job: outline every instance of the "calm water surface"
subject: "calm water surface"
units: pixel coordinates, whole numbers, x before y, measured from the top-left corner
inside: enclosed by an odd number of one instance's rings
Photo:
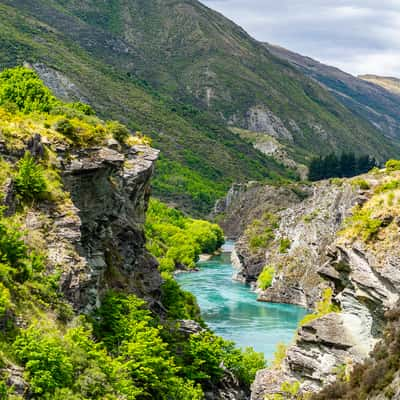
[[[307,313],[305,309],[296,306],[283,304],[262,303],[256,301],[256,294],[252,292],[249,286],[232,280],[233,268],[230,262],[230,253],[225,251],[222,255],[214,257],[209,261],[199,263],[200,272],[179,274],[176,278],[184,289],[192,293],[196,296],[201,309],[204,320],[215,333],[227,339],[235,341],[239,347],[253,346],[256,351],[263,352],[267,359],[272,359],[277,343],[281,342],[290,343],[293,339],[298,323]],[[223,248],[227,251],[231,250],[233,244],[229,243]]]

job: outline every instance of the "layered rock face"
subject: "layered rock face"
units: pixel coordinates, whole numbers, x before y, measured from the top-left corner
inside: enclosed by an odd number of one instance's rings
[[[336,233],[353,206],[358,202],[362,201],[363,194],[353,188],[350,184],[332,185],[327,182],[323,182],[310,186],[297,187],[296,192],[288,188],[255,187],[252,191],[247,191],[239,196],[239,202],[232,200],[236,204],[229,207],[233,210],[232,215],[247,215],[247,220],[266,213],[271,213],[276,216],[279,225],[274,229],[272,241],[264,248],[258,249],[251,249],[251,234],[245,231],[237,242],[232,257],[233,263],[237,270],[237,279],[248,282],[255,282],[265,265],[273,266],[276,272],[272,286],[265,291],[259,290],[259,300],[265,301],[295,304],[311,308],[319,298],[322,289],[327,286],[318,273],[318,269],[326,260],[326,247],[333,242]],[[229,218],[225,224],[231,224]],[[247,206],[249,211],[243,211]]]
[[[359,178],[329,182],[320,182],[301,189],[305,195],[293,200],[284,189],[274,190],[254,186],[249,190],[232,190],[224,217],[224,224],[232,224],[234,215],[245,215],[248,222],[237,242],[232,256],[239,280],[255,282],[265,265],[272,266],[276,272],[271,286],[264,290],[257,289],[261,301],[290,303],[318,309],[322,294],[327,290],[332,291],[332,301],[337,307],[337,312],[320,312],[299,327],[294,343],[287,348],[284,358],[279,367],[260,371],[252,387],[252,400],[273,399],[275,395],[291,398],[285,387],[294,384],[299,385],[299,393],[316,392],[341,377],[350,375],[354,366],[366,359],[382,336],[386,323],[385,312],[394,308],[399,300],[400,288],[399,250],[400,230],[400,213],[397,205],[400,194],[398,187],[399,176],[398,172],[378,171]],[[259,250],[251,246],[256,233],[268,242]],[[270,193],[268,201],[261,203],[265,199],[258,193]],[[261,218],[256,224],[250,222],[251,218]]]
[[[280,370],[265,370],[259,372],[253,385],[252,400],[264,400],[266,395],[282,394],[282,383],[296,381],[301,382],[301,392],[316,392],[326,385],[335,381],[341,373],[350,373],[354,365],[366,359],[381,336],[385,323],[384,312],[394,308],[399,298],[400,288],[399,284],[400,272],[394,261],[399,255],[398,251],[394,254],[389,252],[384,259],[379,261],[378,254],[365,248],[361,243],[346,246],[335,244],[329,254],[330,259],[319,271],[324,278],[334,283],[335,291],[334,299],[340,306],[341,312],[328,314],[300,327],[294,344],[288,348]]]
[[[38,240],[29,236],[38,236],[48,255],[48,269],[61,271],[61,290],[77,311],[87,312],[99,305],[101,294],[110,289],[121,289],[135,294],[147,300],[151,306],[156,306],[160,295],[161,279],[155,259],[145,250],[144,220],[150,193],[150,180],[159,151],[146,146],[140,145],[128,148],[122,151],[117,142],[110,140],[109,146],[82,149],[74,151],[63,146],[55,148],[56,161],[65,189],[71,195],[61,204],[43,202],[26,214],[24,225],[29,231],[27,240]],[[15,205],[11,187],[6,192],[5,201]],[[38,146],[43,146],[38,137]]]
[[[62,288],[69,300],[78,308],[91,308],[97,304],[102,293],[110,288],[123,289],[141,296],[152,304],[158,299],[161,281],[155,260],[145,250],[144,222],[150,191],[150,181],[158,151],[145,146],[136,146],[123,153],[111,148],[95,148],[82,150],[70,156],[67,162],[62,162],[62,176],[66,189],[70,192],[72,201],[76,209],[68,219],[63,221],[64,225],[60,232],[60,239],[67,239],[70,243],[72,231],[75,247],[80,258],[80,263],[68,263],[68,255],[56,248],[54,252],[57,259],[61,256],[69,267],[62,275]]]

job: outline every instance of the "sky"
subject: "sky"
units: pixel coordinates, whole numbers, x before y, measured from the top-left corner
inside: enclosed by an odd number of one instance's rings
[[[400,0],[201,0],[204,4],[220,12],[241,26],[257,40],[279,45],[301,54],[309,56],[327,64],[335,66],[354,75],[371,73],[379,75],[400,77]]]

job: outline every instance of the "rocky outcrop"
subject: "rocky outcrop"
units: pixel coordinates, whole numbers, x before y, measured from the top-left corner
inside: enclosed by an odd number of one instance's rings
[[[302,202],[279,213],[280,224],[275,233],[274,243],[269,247],[265,255],[265,264],[273,266],[276,272],[272,286],[264,291],[259,291],[259,300],[295,304],[313,308],[326,284],[319,276],[318,269],[326,260],[326,249],[333,241],[344,220],[350,213],[352,208],[357,202],[362,193],[358,193],[350,184],[339,185],[333,185],[328,182],[322,182],[312,186],[312,195]]]
[[[302,190],[307,190],[306,186],[300,188],[301,195],[299,198],[299,192],[296,185],[292,186],[277,186],[267,185],[257,182],[250,182],[246,184],[234,184],[228,192],[226,197],[217,202],[212,217],[217,218],[227,237],[231,239],[236,239],[242,235],[248,224],[255,219],[261,218],[262,214],[267,210],[274,212],[300,202],[303,195],[307,196],[307,192],[303,193]]]
[[[150,181],[158,151],[145,146],[136,146],[127,150],[123,153],[106,147],[87,149],[73,153],[66,161],[61,161],[62,176],[65,187],[70,193],[74,209],[61,218],[57,225],[59,240],[54,241],[54,246],[51,252],[53,258],[67,266],[62,275],[62,287],[65,294],[77,308],[91,308],[97,304],[103,292],[111,288],[122,289],[132,292],[144,298],[152,304],[158,299],[161,280],[155,260],[145,250],[144,222],[150,191]],[[65,240],[75,246],[79,260],[68,261],[69,256],[58,248]]]
[[[56,201],[44,201],[31,208],[25,216],[24,225],[27,230],[26,240],[45,249],[47,256],[47,267],[49,272],[61,271],[60,287],[62,291],[77,312],[89,312],[100,303],[101,296],[109,289],[120,289],[137,295],[147,300],[151,307],[158,307],[161,279],[155,259],[145,250],[144,220],[150,193],[150,180],[159,151],[143,145],[116,150],[106,146],[74,150],[61,145],[57,146],[51,145],[56,157],[56,162],[66,193]],[[4,201],[12,196],[9,190]]]
[[[235,275],[238,280],[249,283],[255,283],[265,264],[274,267],[276,271],[272,286],[264,291],[259,289],[259,300],[264,301],[295,304],[312,308],[319,299],[322,289],[327,286],[318,273],[318,269],[327,260],[326,249],[334,240],[337,232],[355,204],[363,201],[363,192],[356,189],[350,184],[332,185],[327,181],[309,186],[282,187],[278,188],[258,185],[234,186],[226,200],[225,216],[221,225],[229,232],[245,231],[237,241],[232,256],[232,262],[236,270]],[[252,233],[235,223],[236,219],[243,219],[249,227],[251,221],[257,220],[263,228],[263,216],[267,214],[274,215],[279,222],[273,233],[273,240],[265,246],[258,249],[251,248]]]
[[[349,241],[339,236],[327,253],[328,261],[318,269],[319,274],[334,287],[334,300],[340,307],[340,313],[327,314],[299,328],[294,344],[288,348],[280,370],[265,370],[259,372],[253,386],[252,400],[264,400],[265,396],[280,393],[282,384],[296,380],[301,383],[301,392],[316,392],[328,384],[334,382],[341,373],[349,374],[353,366],[367,358],[382,334],[385,323],[385,312],[395,307],[399,299],[400,289],[399,250],[394,248],[389,249],[380,242],[373,246],[361,241]],[[273,380],[274,385],[268,385]]]

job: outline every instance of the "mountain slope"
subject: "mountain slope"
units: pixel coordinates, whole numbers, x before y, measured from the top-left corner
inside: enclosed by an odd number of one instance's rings
[[[124,52],[118,55],[113,54],[114,65],[122,65],[125,70],[149,82],[159,90],[182,101],[213,112],[231,126],[270,134],[289,146],[293,157],[303,161],[305,156],[311,152],[318,153],[328,148],[340,151],[351,148],[358,152],[373,153],[384,159],[391,146],[374,127],[355,116],[311,80],[274,56],[238,26],[195,0],[163,0],[141,1],[137,0],[100,3],[89,0],[68,2],[60,0],[56,4],[97,30],[101,29],[123,41]],[[69,26],[64,33],[71,36],[83,46],[90,46],[92,51],[108,59],[107,49],[98,42],[94,43],[82,37],[80,29],[74,30]],[[48,11],[45,20],[41,11],[42,19],[59,25],[58,18]],[[127,63],[123,62],[129,53],[135,55]]]
[[[156,194],[193,212],[206,213],[215,200],[225,192],[233,181],[286,179],[292,176],[285,168],[254,149],[251,144],[229,130],[234,127],[276,136],[292,157],[303,162],[312,154],[351,149],[359,153],[369,153],[381,159],[394,155],[399,148],[398,142],[384,137],[374,126],[350,112],[326,90],[288,64],[270,54],[264,47],[227,19],[194,0],[150,0],[114,0],[110,2],[50,0],[31,2],[19,0],[5,0],[0,7],[0,67],[10,66],[27,61],[33,65],[48,85],[59,95],[93,100],[92,104],[101,116],[121,120],[133,129],[140,129],[152,137],[154,146],[163,150],[155,182]]]
[[[357,78],[334,67],[328,66],[310,58],[290,51],[281,47],[265,43],[266,48],[272,53],[283,60],[290,62],[296,68],[321,84],[330,91],[341,103],[364,119],[369,121],[386,136],[396,138],[400,136],[400,91],[388,90],[388,86],[383,84],[379,84],[378,80],[367,79],[362,77]]]
[[[358,78],[375,84],[381,86],[387,90],[395,94],[400,96],[400,79],[392,77],[385,77],[374,75],[362,75],[358,77]]]
[[[229,131],[217,120],[159,94],[138,80],[113,66],[106,56],[119,58],[119,42],[104,32],[100,33],[76,18],[40,3],[30,4],[42,18],[48,11],[56,15],[55,27],[44,23],[24,12],[21,4],[14,2],[19,9],[4,4],[0,5],[0,67],[10,66],[28,61],[33,64],[47,84],[59,95],[69,98],[93,99],[91,103],[101,116],[121,120],[134,130],[142,130],[152,137],[154,146],[163,150],[154,186],[157,194],[172,202],[177,202],[183,207],[194,212],[205,213],[216,199],[221,196],[233,181],[253,179],[274,179],[281,174],[285,177],[289,177],[285,169],[255,150]],[[62,30],[66,31],[68,27],[79,30],[79,35],[88,48],[79,45],[73,38],[65,36]],[[102,43],[106,52],[103,58],[89,49],[92,43]],[[136,59],[130,53],[124,56]]]

